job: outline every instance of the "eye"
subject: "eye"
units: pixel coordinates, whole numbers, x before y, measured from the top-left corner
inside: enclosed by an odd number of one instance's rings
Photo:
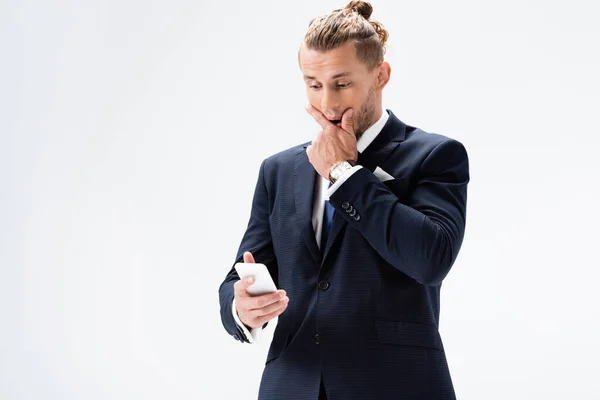
[[[341,83],[337,85],[338,88],[343,89],[348,87],[352,84],[348,83]]]
[[[319,89],[319,86],[315,85],[310,85],[309,87],[313,89]]]

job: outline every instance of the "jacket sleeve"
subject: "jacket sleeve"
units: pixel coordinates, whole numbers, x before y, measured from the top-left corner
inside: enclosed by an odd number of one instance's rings
[[[457,256],[464,236],[466,216],[467,185],[469,181],[468,157],[464,146],[456,140],[450,139],[436,145],[422,162],[415,188],[404,205],[396,195],[367,168],[359,169],[331,195],[330,202],[341,215],[347,220],[349,225],[360,232],[379,255],[395,268],[424,285],[439,285],[449,271]]]
[[[262,161],[252,203],[250,218],[237,253],[234,263],[219,288],[220,315],[225,330],[237,340],[249,343],[248,339],[235,321],[232,312],[232,305],[234,297],[234,283],[240,279],[234,267],[235,263],[243,261],[243,253],[247,251],[252,253],[257,263],[262,263],[266,265],[276,285],[278,285],[277,261],[275,257],[269,224],[269,199],[265,182],[265,168],[266,160]],[[262,328],[266,327],[268,323],[265,323]]]

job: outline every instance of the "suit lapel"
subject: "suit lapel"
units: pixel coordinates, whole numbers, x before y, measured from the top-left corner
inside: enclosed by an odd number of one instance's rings
[[[373,172],[377,166],[382,167],[396,148],[405,139],[406,131],[406,125],[395,116],[391,110],[387,110],[389,114],[388,120],[382,130],[368,147],[359,156],[358,162]]]
[[[337,210],[336,210],[333,215],[331,228],[324,252],[321,261],[322,266],[329,252],[335,241],[340,234],[345,228],[348,222],[341,216]]]
[[[313,200],[314,190],[317,173],[308,159],[305,149],[296,155],[294,167],[294,192],[297,222],[300,226],[301,234],[312,257],[317,264],[321,263],[321,258],[314,231],[312,224]]]

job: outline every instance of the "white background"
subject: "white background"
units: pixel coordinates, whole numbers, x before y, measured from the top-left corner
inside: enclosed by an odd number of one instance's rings
[[[307,101],[296,55],[310,18],[344,6],[344,2],[316,0],[299,2],[263,1],[49,1],[1,0],[0,15],[0,400],[59,399],[255,399],[274,323],[269,326],[258,345],[241,345],[221,327],[217,289],[232,264],[248,219],[259,163],[271,154],[311,139],[320,129],[303,109]],[[461,140],[468,150],[471,170],[467,230],[462,250],[442,289],[441,331],[458,399],[600,399],[599,244],[598,112],[600,108],[598,3],[593,1],[437,1],[375,1],[373,19],[382,21],[391,34],[386,57],[392,67],[391,81],[384,92],[384,104],[406,123]]]

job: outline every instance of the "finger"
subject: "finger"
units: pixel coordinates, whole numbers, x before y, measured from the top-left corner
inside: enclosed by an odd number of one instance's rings
[[[255,263],[254,257],[253,257],[252,253],[247,251],[247,252],[244,253],[243,257],[244,263]]]
[[[345,131],[351,134],[354,134],[354,113],[352,109],[350,108],[344,112],[341,122],[341,128]]]
[[[306,108],[307,112],[312,115],[315,120],[321,125],[323,129],[325,129],[329,127],[334,127],[335,125],[331,122],[317,109],[311,105],[308,105]]]
[[[234,294],[236,298],[239,297],[250,297],[250,296],[247,291],[248,287],[252,285],[254,282],[254,276],[250,276],[243,279],[238,280],[234,285]]]
[[[264,316],[260,317],[255,320],[256,321],[258,326],[262,326],[265,323],[270,321],[281,314],[285,311],[288,305],[287,303],[271,313]]]
[[[278,291],[271,293],[259,296],[253,296],[252,301],[250,308],[252,310],[256,309],[260,309],[264,307],[277,302],[287,295],[286,294],[285,290],[278,290]]]
[[[289,301],[289,297],[286,296],[284,297],[278,301],[267,306],[263,307],[259,309],[251,310],[252,315],[258,318],[269,314],[279,309],[283,306],[287,305]]]

